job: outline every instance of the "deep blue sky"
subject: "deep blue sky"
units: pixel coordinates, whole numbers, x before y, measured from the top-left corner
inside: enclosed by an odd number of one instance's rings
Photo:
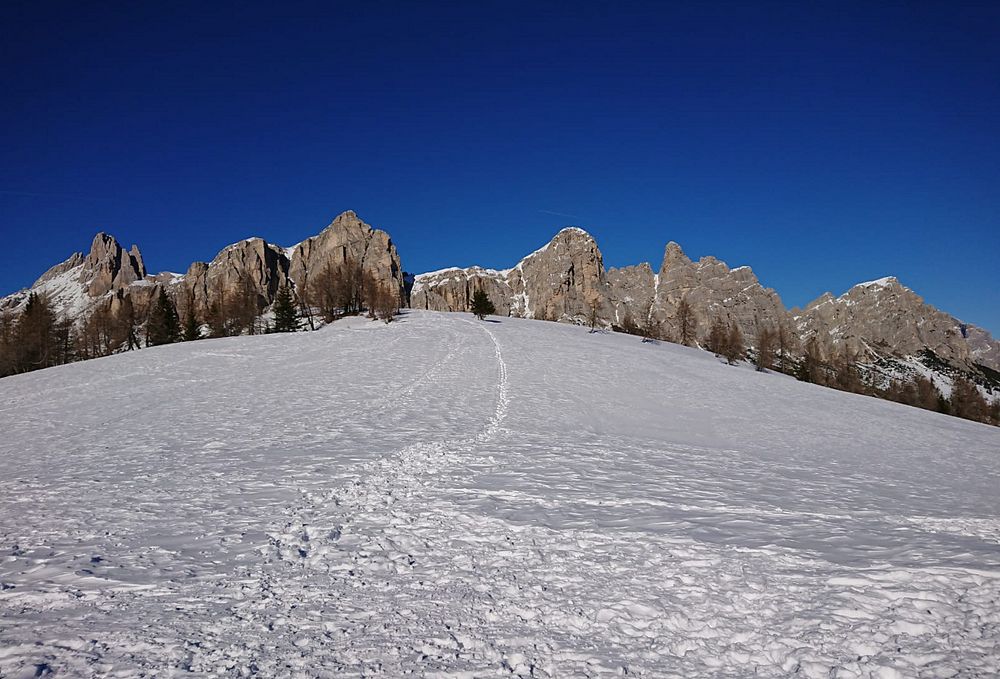
[[[0,295],[28,285],[48,266],[87,246],[98,229],[140,246],[150,270],[183,270],[193,260],[207,260],[228,243],[256,234],[284,246],[316,233],[346,208],[394,236],[407,270],[417,272],[455,265],[510,266],[569,223],[595,234],[609,267],[647,261],[658,267],[666,241],[677,240],[691,257],[714,254],[732,266],[747,264],[791,306],[885,275],[896,275],[931,303],[997,333],[1000,321],[1000,2],[524,3],[70,3],[4,3],[0,13],[0,222],[7,248],[0,274]]]

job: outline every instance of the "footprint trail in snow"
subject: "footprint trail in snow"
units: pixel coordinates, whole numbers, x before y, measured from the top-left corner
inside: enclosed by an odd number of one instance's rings
[[[182,671],[211,676],[623,676],[986,677],[1000,665],[1000,501],[996,429],[721,365],[702,352],[552,324],[509,319],[485,324],[457,315],[409,312],[390,326],[351,319],[316,333],[221,340],[150,350],[0,381],[7,472],[0,482],[0,676],[159,676]]]

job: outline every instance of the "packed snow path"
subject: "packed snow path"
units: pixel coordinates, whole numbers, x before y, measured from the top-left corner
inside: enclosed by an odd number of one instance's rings
[[[994,676],[1000,664],[1000,433],[997,429],[729,366],[700,351],[549,323],[505,319],[482,323],[461,315],[411,312],[389,326],[352,318],[315,333],[203,341],[147,350],[0,380],[0,676],[367,676],[803,676],[807,677]]]

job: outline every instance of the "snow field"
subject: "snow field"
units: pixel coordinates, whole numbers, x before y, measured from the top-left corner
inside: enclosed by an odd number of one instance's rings
[[[515,319],[481,323],[460,315],[411,311],[391,326],[352,318],[315,333],[214,340],[147,350],[0,380],[0,447],[0,677],[12,676],[344,676],[803,676],[808,677],[993,676],[1000,663],[1000,436],[994,428],[723,365],[704,352],[555,324]]]

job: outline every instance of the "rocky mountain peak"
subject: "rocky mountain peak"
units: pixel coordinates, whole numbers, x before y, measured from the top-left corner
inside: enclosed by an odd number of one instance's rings
[[[99,232],[94,237],[90,251],[83,263],[83,268],[80,274],[80,281],[85,284],[91,297],[100,297],[110,290],[120,290],[134,282],[143,279],[147,273],[139,249],[134,244],[130,251],[126,251],[114,237],[104,232]]]
[[[925,303],[920,296],[891,276],[855,285],[838,297],[826,293],[809,304],[795,319],[802,336],[817,335],[860,355],[887,353],[902,355],[915,355],[928,348],[943,360],[960,365],[967,365],[974,360],[959,321],[953,317]]]
[[[402,270],[397,252],[388,235],[366,224],[352,211],[344,211],[319,233],[286,250],[257,237],[249,238],[226,247],[209,262],[193,262],[184,275],[166,273],[149,276],[137,245],[126,251],[112,235],[102,232],[96,235],[87,254],[77,253],[47,271],[31,288],[0,298],[0,309],[18,310],[33,291],[45,294],[53,303],[55,310],[81,324],[98,308],[112,308],[128,301],[141,314],[162,287],[173,296],[181,309],[193,304],[197,316],[203,319],[214,302],[222,303],[250,290],[256,293],[258,311],[270,304],[280,286],[290,282],[302,287],[309,283],[308,274],[352,259],[379,282],[398,289],[402,300]]]
[[[593,304],[600,307],[605,318],[611,309],[605,309],[608,297],[603,258],[596,242],[590,234],[576,226],[561,229],[547,244],[524,259],[508,274],[507,280],[514,295],[511,305],[511,314],[532,318],[581,321],[587,317]]]
[[[590,233],[580,227],[572,226],[563,227],[554,237],[553,240],[561,237],[566,238],[581,237],[594,240]]]
[[[660,275],[662,276],[673,269],[680,266],[685,266],[691,264],[691,260],[687,257],[678,243],[670,241],[665,248],[664,255],[660,269]]]
[[[288,276],[299,289],[306,289],[310,281],[321,275],[327,266],[335,267],[348,261],[356,263],[365,272],[398,290],[402,300],[403,288],[402,269],[398,253],[389,235],[385,232],[374,228],[360,219],[354,211],[349,210],[341,213],[320,233],[289,248],[290,256]]]
[[[359,227],[366,227],[370,229],[371,227],[363,222],[353,210],[346,210],[337,215],[323,231],[349,228],[353,229]]]

